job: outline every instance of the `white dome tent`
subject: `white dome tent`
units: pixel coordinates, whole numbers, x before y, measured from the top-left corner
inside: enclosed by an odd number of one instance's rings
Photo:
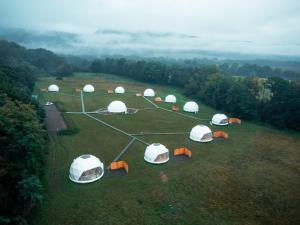
[[[113,113],[127,113],[127,108],[125,104],[126,103],[124,103],[121,101],[117,100],[112,102],[108,105],[107,110],[108,112]]]
[[[193,101],[188,101],[188,103],[187,101],[183,107],[183,110],[187,112],[192,112],[197,113],[199,111],[199,107],[197,103]]]
[[[165,98],[165,102],[170,103],[176,103],[176,97],[173,95],[167,95]]]
[[[59,92],[59,87],[55,84],[51,84],[48,88],[48,92]]]
[[[118,94],[124,94],[125,92],[125,91],[124,87],[123,87],[120,86],[116,87],[114,92]]]
[[[155,93],[153,89],[146,89],[144,92],[144,96],[147,97],[154,97],[155,95]]]
[[[82,155],[73,160],[69,172],[70,172],[69,177],[71,181],[78,183],[88,183],[93,182],[101,178],[104,174],[104,166],[102,162],[96,157],[92,155]]]
[[[190,132],[190,139],[194,141],[201,142],[209,142],[213,140],[213,137],[212,132],[210,128],[204,125],[198,125],[194,127],[193,127],[191,131]]]
[[[211,123],[215,125],[222,125],[220,126],[228,125],[228,117],[224,114],[215,114],[212,118],[212,119]]]
[[[150,163],[155,164],[161,164],[167,162],[169,159],[169,150],[163,145],[159,143],[153,143],[146,148],[144,156],[144,160]]]
[[[83,91],[86,92],[90,93],[95,91],[94,86],[90,84],[88,84],[83,87]]]

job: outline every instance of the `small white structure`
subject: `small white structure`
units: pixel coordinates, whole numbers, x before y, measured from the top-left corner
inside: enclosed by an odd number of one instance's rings
[[[224,114],[215,114],[212,118],[212,119],[211,123],[215,125],[220,125],[225,126],[223,125],[228,125],[228,117]]]
[[[124,94],[125,93],[125,89],[123,87],[119,86],[117,87],[116,87],[114,92],[118,94]]]
[[[108,106],[107,108],[108,112],[115,113],[127,113],[127,108],[125,104],[126,103],[121,102],[123,101],[116,100],[116,101],[111,102]]]
[[[90,93],[95,91],[94,86],[90,84],[88,84],[83,87],[83,91],[86,92]]]
[[[96,157],[92,155],[82,155],[73,160],[69,172],[69,177],[71,181],[78,183],[88,183],[93,182],[101,178],[104,174],[104,166],[102,162]]]
[[[209,142],[213,140],[213,137],[212,132],[210,128],[204,125],[198,125],[194,127],[193,127],[191,131],[190,132],[190,139],[194,141],[201,142]]]
[[[59,92],[59,87],[55,84],[51,84],[48,88],[48,92]]]
[[[183,107],[183,110],[187,112],[192,112],[197,113],[199,111],[199,107],[197,103],[193,101],[188,101],[188,103],[187,101]]]
[[[176,103],[176,97],[173,95],[167,95],[165,98],[165,102],[170,103]]]
[[[144,92],[144,96],[147,97],[154,97],[155,95],[155,93],[153,89],[146,89]]]
[[[169,150],[163,145],[159,143],[153,143],[146,148],[144,156],[144,160],[150,163],[155,164],[161,164],[167,162],[169,159]]]

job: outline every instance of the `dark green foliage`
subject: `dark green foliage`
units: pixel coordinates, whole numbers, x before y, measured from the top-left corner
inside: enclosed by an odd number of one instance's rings
[[[284,72],[280,70],[274,70],[267,66],[260,66],[248,64],[240,65],[238,63],[224,64],[218,67],[211,65],[200,65],[193,63],[185,62],[185,64],[168,64],[155,61],[129,60],[123,58],[117,59],[107,58],[105,59],[98,59],[93,61],[90,68],[92,72],[111,73],[129,77],[141,81],[163,84],[167,84],[179,87],[183,87],[186,95],[192,98],[198,99],[209,105],[214,107],[233,116],[251,120],[266,122],[281,128],[291,128],[296,130],[300,130],[300,122],[299,118],[300,112],[300,93],[299,82],[296,81],[290,82],[278,77],[273,77],[273,75],[283,75]],[[223,75],[220,70],[225,73],[242,74],[248,78],[235,78],[227,75]],[[269,79],[264,79],[257,77],[262,74]]]
[[[78,133],[79,131],[79,129],[77,128],[69,128],[67,129],[61,130],[57,133],[60,135],[74,135]]]
[[[43,167],[43,158],[46,134],[43,128],[42,121],[45,115],[43,110],[39,107],[37,103],[30,98],[35,79],[29,67],[20,67],[16,68],[6,67],[0,67],[1,80],[0,81],[0,171],[0,210],[1,222],[9,224],[26,224],[25,216],[29,213],[31,208],[42,199],[41,191],[42,189],[40,179]]]

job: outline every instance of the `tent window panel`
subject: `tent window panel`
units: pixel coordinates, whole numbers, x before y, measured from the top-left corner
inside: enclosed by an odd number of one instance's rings
[[[168,159],[169,157],[169,155],[167,151],[166,153],[165,153],[158,155],[154,161],[157,162],[164,161]]]
[[[202,140],[211,140],[212,138],[212,133],[208,133],[204,135],[203,134]]]
[[[227,124],[228,123],[228,119],[224,119],[220,121],[220,124]]]
[[[80,178],[78,179],[81,181],[85,181],[94,179],[100,176],[101,176],[102,172],[103,172],[102,169],[103,168],[98,167],[96,168],[94,168],[87,171],[83,172]]]

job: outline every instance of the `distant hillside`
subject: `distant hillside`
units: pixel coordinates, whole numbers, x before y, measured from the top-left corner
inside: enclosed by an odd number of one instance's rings
[[[13,67],[18,67],[23,66],[32,67],[32,69],[38,71],[42,73],[59,74],[63,71],[67,73],[71,72],[66,70],[66,68],[70,69],[70,66],[64,58],[53,53],[53,52],[43,49],[27,49],[13,42],[9,42],[5,40],[0,40],[0,65],[3,65]]]

